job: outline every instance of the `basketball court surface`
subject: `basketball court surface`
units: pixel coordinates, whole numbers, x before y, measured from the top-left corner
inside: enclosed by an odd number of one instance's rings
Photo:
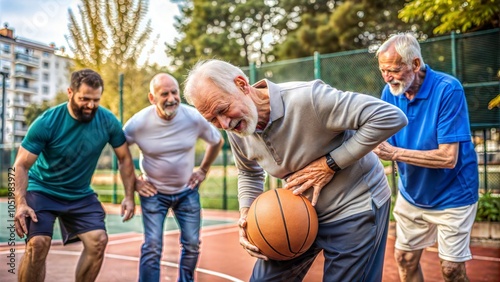
[[[235,211],[203,210],[203,216],[204,220],[201,234],[201,253],[196,274],[196,281],[206,282],[241,281],[249,281],[255,259],[248,255],[239,244],[237,221],[239,214]],[[140,247],[143,240],[141,219],[139,214],[130,221],[122,224],[119,214],[120,210],[119,205],[106,204],[108,233],[110,234],[104,262],[97,280],[103,282],[125,282],[138,280],[138,264],[140,253]],[[81,243],[75,243],[64,246],[59,242],[60,235],[56,229],[52,247],[48,256],[46,282],[67,282],[74,281],[74,272],[82,247]],[[471,281],[500,281],[500,242],[485,244],[472,244],[473,259],[466,264],[468,274]],[[0,225],[0,280],[6,282],[17,281],[17,272],[19,268],[19,263],[24,251],[24,240],[17,240],[15,246],[8,246],[7,242],[10,234],[6,202],[1,202],[0,207],[1,220]],[[161,281],[177,281],[178,261],[180,249],[179,244],[179,233],[173,218],[168,218],[164,238],[164,249],[161,265]],[[437,248],[431,247],[424,251],[421,260],[425,281],[443,281],[440,272]],[[393,255],[394,231],[391,227],[388,239],[385,260],[383,281],[399,281]],[[304,281],[311,282],[322,281],[322,258],[320,254]],[[12,253],[15,253],[14,264],[10,265]],[[16,274],[12,274],[8,271],[13,270]]]

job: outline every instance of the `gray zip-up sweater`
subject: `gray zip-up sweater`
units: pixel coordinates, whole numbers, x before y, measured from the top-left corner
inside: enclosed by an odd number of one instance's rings
[[[379,99],[368,95],[337,90],[319,80],[308,82],[294,82],[275,84],[267,80],[263,80],[253,85],[258,88],[268,87],[271,110],[269,123],[264,130],[242,138],[233,133],[228,133],[238,172],[238,195],[240,208],[249,207],[253,201],[263,190],[266,172],[275,177],[282,179],[328,153],[329,153],[342,170],[336,173],[331,181],[322,189],[315,207],[318,214],[320,224],[338,220],[372,208],[372,202],[379,207],[390,199],[390,190],[380,160],[372,151],[378,144],[384,141],[407,124],[407,119],[401,110]],[[303,194],[311,198],[313,189],[311,188]]]

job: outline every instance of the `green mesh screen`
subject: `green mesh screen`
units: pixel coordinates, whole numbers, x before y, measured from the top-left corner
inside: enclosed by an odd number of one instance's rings
[[[432,69],[454,75],[463,83],[467,99],[472,129],[500,127],[500,113],[498,108],[488,109],[488,103],[500,93],[500,29],[495,29],[487,31],[434,38],[421,43],[422,55],[425,63],[429,65]],[[378,69],[378,63],[374,53],[367,50],[355,50],[346,52],[319,55],[319,61],[316,65],[313,57],[283,61],[261,65],[254,69],[255,77],[253,82],[266,78],[276,83],[299,80],[304,81],[315,79],[315,69],[317,68],[321,79],[335,88],[342,90],[359,92],[379,97],[384,86],[384,82]],[[243,70],[250,77],[251,68],[247,67]]]

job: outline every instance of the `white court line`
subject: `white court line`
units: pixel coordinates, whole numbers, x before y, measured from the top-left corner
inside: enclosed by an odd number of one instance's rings
[[[226,274],[201,268],[196,268],[196,270],[195,271],[215,276],[226,279],[230,281],[237,282],[244,282],[244,281],[228,275]],[[127,260],[134,261],[139,261],[139,258],[127,256],[108,254],[110,255],[106,255],[106,257],[117,259]],[[161,261],[161,265],[162,265],[174,268],[179,268],[179,264],[163,261]]]
[[[500,258],[491,257],[475,255],[472,255],[472,259],[475,260],[485,261],[500,262]],[[439,252],[438,249],[439,248],[431,247],[427,247],[426,250],[437,253]]]
[[[207,237],[222,234],[233,232],[235,232],[239,231],[239,227],[232,227],[234,228],[230,228],[224,229],[216,230],[208,232],[201,232],[201,237]]]
[[[226,274],[206,269],[200,268],[199,267],[194,270],[197,272],[219,277],[234,282],[244,282],[244,281]],[[106,258],[122,260],[140,262],[138,257],[118,255],[112,254],[105,254]],[[81,255],[81,252],[72,251],[56,250],[50,250],[49,253],[52,254],[64,255],[79,256]],[[175,268],[179,268],[179,264],[163,261],[161,261],[160,264],[169,267]],[[6,254],[9,252],[0,252],[0,254]],[[21,250],[20,253],[24,253],[24,250]]]
[[[235,225],[235,223],[223,223],[225,224],[211,225],[213,226],[202,227],[200,237],[206,237],[213,236],[221,234],[229,233],[238,231],[238,226],[233,226],[229,228],[223,228],[227,226]],[[195,271],[206,274],[219,277],[234,282],[244,282],[244,281],[223,273],[201,268],[196,268]],[[141,233],[139,236],[130,238],[114,240],[109,241],[107,245],[115,245],[127,243],[137,241],[143,240],[143,236]],[[138,257],[127,256],[112,254],[105,254],[105,257],[115,259],[117,259],[140,262]],[[80,256],[81,252],[58,250],[51,250],[48,252],[54,254],[67,255]],[[166,266],[174,268],[179,268],[179,265],[171,262],[161,261],[160,264]],[[164,232],[164,235],[178,234],[181,230],[177,229]],[[139,234],[134,232],[126,232],[128,233],[111,234],[114,236],[109,236],[109,240],[118,235]],[[0,253],[1,254],[8,254],[10,251],[4,251]],[[19,252],[24,254],[24,249]]]
[[[472,259],[477,260],[487,261],[500,262],[500,258],[488,257],[484,256],[472,255]]]
[[[234,228],[220,229],[223,226],[236,224],[234,223],[230,223],[232,224],[227,224],[215,225],[202,228],[200,233],[200,237],[206,237],[221,234],[227,233],[234,232],[238,230],[238,227]],[[143,235],[141,234],[135,237],[134,237],[116,240],[110,240],[107,245],[115,245],[133,242],[138,241],[142,241],[143,239]],[[175,229],[177,230],[172,230],[164,232],[164,236],[167,235],[171,235],[180,233],[179,229]],[[211,229],[216,229],[218,230],[208,232],[204,232],[204,230],[213,230]],[[140,233],[136,233],[134,234],[138,234]],[[119,234],[115,234],[113,235],[117,235]]]

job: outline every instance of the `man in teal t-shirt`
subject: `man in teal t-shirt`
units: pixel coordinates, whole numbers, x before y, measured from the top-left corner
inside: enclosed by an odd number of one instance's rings
[[[103,148],[108,143],[113,147],[119,162],[120,172],[125,189],[125,197],[122,203],[122,213],[125,221],[134,216],[134,191],[135,179],[133,162],[120,123],[110,111],[98,105],[103,91],[103,81],[99,74],[89,69],[72,72],[71,85],[68,89],[69,102],[51,108],[38,117],[30,127],[19,149],[14,166],[15,172],[15,196],[16,206],[15,225],[17,234],[22,238],[26,234],[26,250],[20,264],[19,273],[19,281],[39,281],[44,279],[46,257],[50,248],[55,219],[59,220],[64,244],[82,240],[84,248],[76,269],[76,281],[94,281],[98,274],[103,261],[105,247],[108,239],[104,221],[105,213],[96,195],[90,186],[92,176]]]

